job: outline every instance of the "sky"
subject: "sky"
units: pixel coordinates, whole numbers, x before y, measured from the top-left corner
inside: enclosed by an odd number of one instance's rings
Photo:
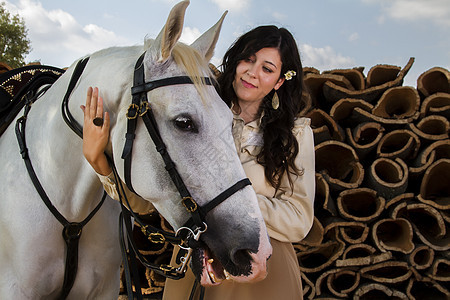
[[[224,11],[228,10],[212,62],[217,66],[228,48],[241,34],[257,26],[271,24],[288,29],[294,36],[298,44],[303,65],[323,71],[359,67],[364,67],[365,75],[376,64],[386,64],[404,67],[410,57],[415,57],[415,62],[405,79],[404,85],[416,86],[417,78],[432,67],[443,67],[450,71],[450,0],[191,0],[186,13],[182,42],[189,44],[218,21]],[[26,62],[38,61],[42,64],[66,68],[79,58],[95,51],[112,46],[129,46],[142,44],[145,38],[155,38],[164,25],[170,10],[179,1],[173,0],[2,0],[9,11],[22,17],[28,30],[28,37],[31,41],[32,50],[26,58]]]

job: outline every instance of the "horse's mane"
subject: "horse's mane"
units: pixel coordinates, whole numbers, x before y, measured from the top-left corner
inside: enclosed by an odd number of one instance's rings
[[[194,84],[201,97],[204,102],[208,99],[207,94],[207,89],[205,89],[205,85],[204,78],[205,76],[215,80],[215,77],[212,72],[208,65],[208,63],[202,55],[198,51],[191,47],[181,42],[177,42],[172,51],[172,57],[177,65],[190,77]],[[145,44],[145,48],[148,49],[153,40],[146,40]]]

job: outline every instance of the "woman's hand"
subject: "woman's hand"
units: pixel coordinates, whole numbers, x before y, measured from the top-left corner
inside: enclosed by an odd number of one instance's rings
[[[98,174],[108,176],[112,170],[104,153],[106,147],[108,143],[109,138],[110,120],[108,112],[103,113],[103,99],[98,96],[98,88],[89,87],[87,92],[86,105],[82,105],[80,106],[84,113],[83,136],[83,154],[87,160]],[[99,126],[94,124],[94,118],[103,118],[103,124]]]

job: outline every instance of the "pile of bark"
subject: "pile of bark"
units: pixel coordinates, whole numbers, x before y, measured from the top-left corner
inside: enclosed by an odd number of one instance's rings
[[[310,90],[313,106],[308,115],[311,119],[314,133],[316,158],[316,176],[315,221],[312,229],[304,240],[295,244],[303,281],[305,299],[445,299],[449,299],[450,263],[449,257],[450,241],[450,74],[448,70],[437,67],[424,72],[417,80],[417,88],[402,85],[404,78],[415,60],[411,58],[404,68],[390,65],[375,65],[365,76],[362,68],[344,69],[320,72],[312,68],[306,68],[305,81]]]
[[[375,65],[365,76],[363,68],[343,69],[320,72],[313,68],[305,68],[305,82],[311,94],[312,103],[307,116],[311,118],[315,141],[316,163],[316,179],[315,218],[313,227],[305,240],[294,244],[302,276],[305,299],[448,299],[450,275],[450,149],[450,74],[448,70],[437,67],[424,72],[417,80],[417,87],[403,86],[403,80],[414,62],[412,57],[403,68],[390,65]],[[169,244],[150,244],[137,227],[134,236],[141,244],[143,254],[153,261],[168,263],[173,249]],[[160,294],[164,286],[164,278],[141,267],[144,295]],[[148,216],[150,223],[169,229],[168,223],[156,212]]]

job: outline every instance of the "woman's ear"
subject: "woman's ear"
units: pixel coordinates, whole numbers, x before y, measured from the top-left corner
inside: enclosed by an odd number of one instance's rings
[[[283,77],[281,78],[280,78],[274,87],[275,90],[277,90],[281,87],[285,80],[285,78]]]

